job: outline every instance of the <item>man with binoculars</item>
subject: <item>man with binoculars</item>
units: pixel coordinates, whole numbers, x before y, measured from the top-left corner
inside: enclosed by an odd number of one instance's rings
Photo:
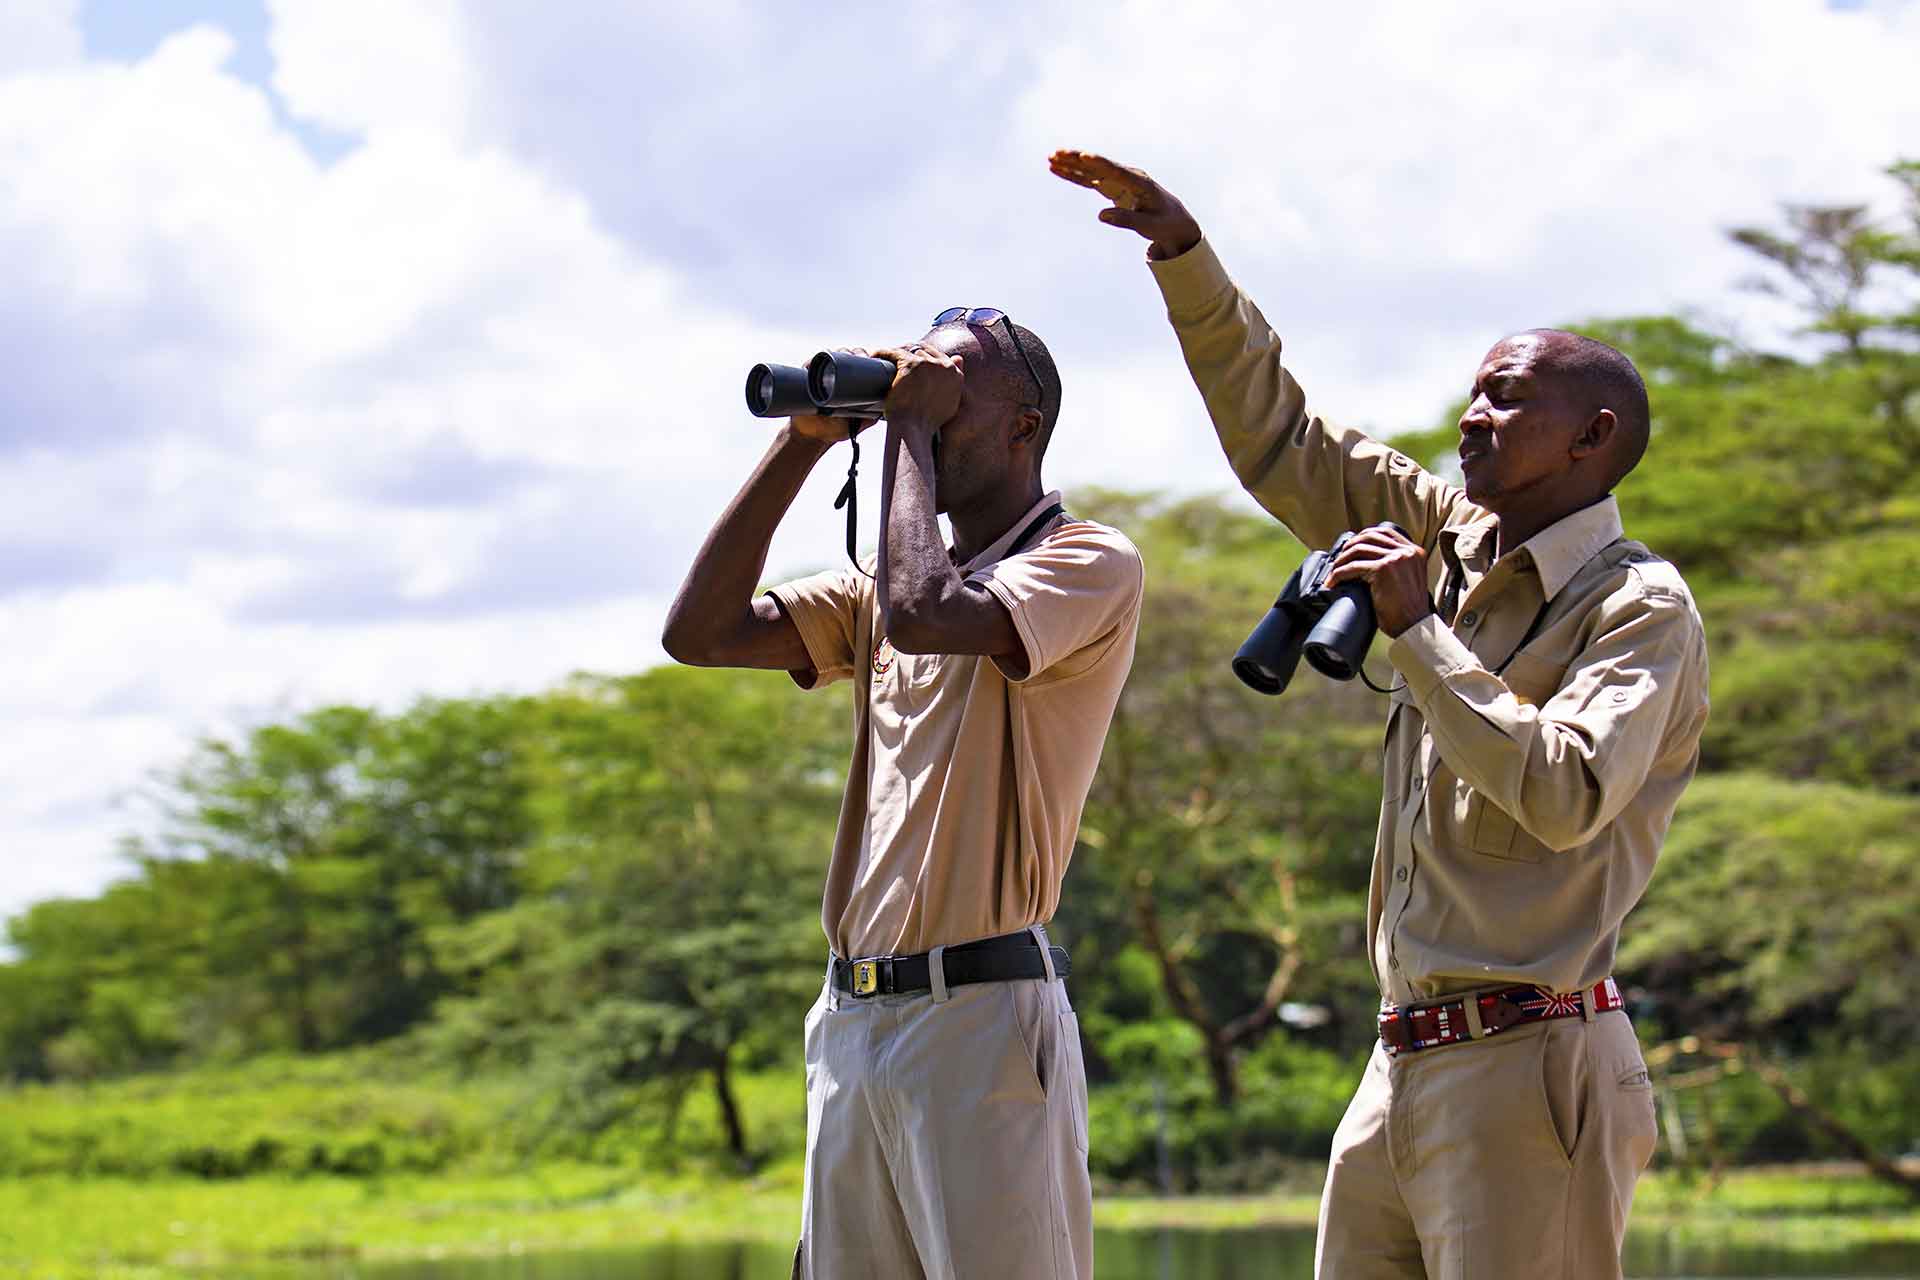
[[[1113,199],[1100,220],[1141,234],[1190,370],[1241,484],[1311,547],[1324,548],[1346,532],[1323,586],[1365,582],[1395,670],[1384,753],[1384,791],[1368,908],[1371,960],[1383,1000],[1379,1043],[1334,1140],[1320,1217],[1315,1273],[1324,1277],[1615,1277],[1633,1186],[1655,1145],[1653,1103],[1646,1068],[1610,972],[1622,919],[1643,893],[1678,797],[1695,770],[1707,707],[1707,655],[1699,616],[1677,570],[1625,536],[1612,491],[1641,458],[1649,428],[1646,388],[1626,357],[1596,341],[1557,331],[1527,331],[1498,342],[1479,366],[1459,428],[1463,484],[1449,484],[1387,446],[1318,418],[1282,362],[1279,339],[1255,305],[1233,284],[1183,204],[1143,173],[1082,152],[1058,152],[1052,171]],[[1269,645],[1251,674],[1283,684],[1294,654]]]
[[[761,365],[748,382],[750,408],[794,413],[704,543],[668,616],[663,645],[680,662],[787,670],[804,689],[851,679],[855,736],[840,820],[827,874],[822,919],[831,947],[826,984],[806,1023],[808,1134],[802,1233],[794,1274],[828,1280],[874,1277],[1087,1278],[1092,1270],[1085,1080],[1076,1021],[1063,986],[1069,957],[1046,937],[1101,747],[1134,652],[1144,574],[1138,552],[1117,530],[1068,516],[1041,481],[1041,463],[1060,408],[1060,379],[1042,342],[995,309],[950,308],[921,340],[898,349],[817,356],[810,369],[815,413],[799,412],[809,381],[798,369]],[[772,534],[815,463],[872,419],[885,417],[880,554],[867,565],[830,570],[755,594]],[[949,515],[954,545],[946,547],[935,515]]]

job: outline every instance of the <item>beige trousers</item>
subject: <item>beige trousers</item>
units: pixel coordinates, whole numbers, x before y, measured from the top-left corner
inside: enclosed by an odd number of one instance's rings
[[[1076,1019],[1061,981],[1030,980],[960,986],[949,991],[858,999],[826,989],[805,1022],[808,1126],[801,1237],[793,1274],[811,1280],[1085,1280],[1091,1276],[1091,1191],[1087,1166],[1086,1087]]]
[[[1516,1025],[1491,1037],[1389,1058],[1378,1045],[1335,1137],[1320,1212],[1315,1275],[1325,1280],[1509,1280],[1619,1280],[1620,1250],[1636,1180],[1652,1155],[1656,1133],[1652,1094],[1637,1040],[1625,1012],[1613,1011],[1595,1016]]]

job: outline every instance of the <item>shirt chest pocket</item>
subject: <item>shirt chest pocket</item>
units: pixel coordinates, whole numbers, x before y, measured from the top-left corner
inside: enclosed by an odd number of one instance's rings
[[[1462,843],[1476,853],[1511,861],[1534,863],[1547,854],[1546,846],[1517,824],[1514,818],[1480,792],[1458,781],[1454,808]],[[1517,654],[1500,676],[1520,702],[1538,709],[1557,693],[1566,666],[1528,653]]]
[[[905,692],[927,688],[937,680],[947,655],[905,653],[896,649],[886,637],[882,636],[875,645],[872,652],[873,692],[878,697],[896,696]]]
[[[896,675],[900,686],[917,691],[929,689],[937,682],[950,657],[939,654],[899,654]]]
[[[1443,767],[1441,772],[1451,784],[1450,819],[1457,843],[1477,854],[1509,861],[1532,863],[1538,861],[1545,851],[1543,846],[1522,830],[1509,815],[1480,791],[1455,778]]]

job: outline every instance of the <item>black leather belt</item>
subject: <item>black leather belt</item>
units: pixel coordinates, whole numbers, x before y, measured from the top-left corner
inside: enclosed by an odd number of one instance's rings
[[[946,947],[941,956],[947,987],[981,983],[1045,978],[1046,966],[1032,933],[1024,931]],[[840,992],[860,998],[931,990],[929,952],[845,960],[835,957],[832,963],[832,983]],[[1071,971],[1070,955],[1063,947],[1050,946],[1055,978],[1065,978]]]

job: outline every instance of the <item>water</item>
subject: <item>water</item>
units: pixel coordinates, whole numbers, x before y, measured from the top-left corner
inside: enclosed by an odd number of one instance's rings
[[[589,1253],[544,1253],[531,1256],[390,1263],[318,1262],[223,1273],[269,1280],[788,1280],[792,1249],[753,1243],[724,1245],[669,1245]],[[1094,1271],[1099,1280],[1284,1280],[1311,1275],[1313,1232],[1310,1228],[1221,1231],[1182,1230],[1098,1233]],[[1772,1280],[1779,1277],[1833,1280],[1898,1277],[1920,1280],[1920,1249],[1912,1246],[1864,1246],[1842,1250],[1786,1251],[1707,1243],[1694,1239],[1634,1232],[1630,1237],[1625,1274],[1647,1280]]]

